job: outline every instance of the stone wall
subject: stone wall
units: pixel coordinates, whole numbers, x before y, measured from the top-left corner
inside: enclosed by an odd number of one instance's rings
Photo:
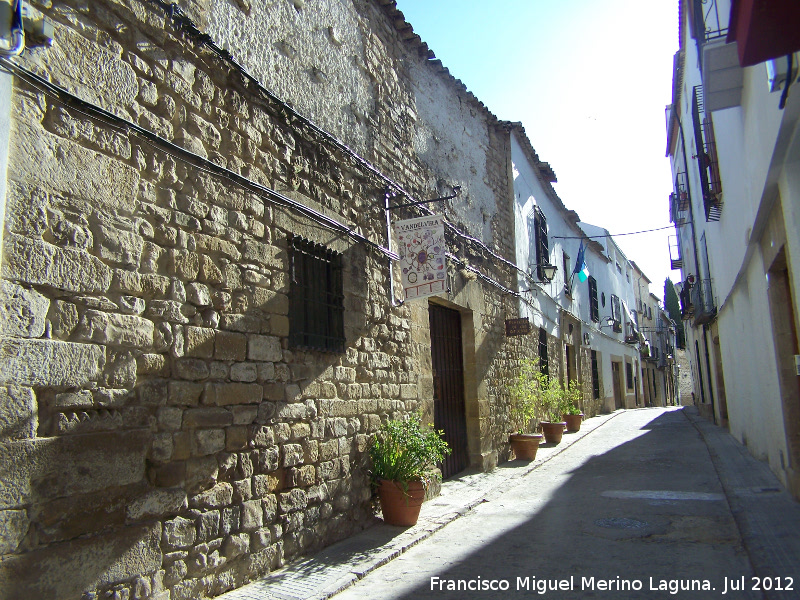
[[[357,4],[359,29],[367,40],[363,63],[346,67],[367,74],[384,99],[360,125],[373,166],[263,89],[207,44],[179,14],[172,19],[161,3],[130,0],[31,2],[56,23],[54,47],[28,49],[15,76],[0,301],[0,524],[0,598],[203,598],[236,587],[298,556],[349,535],[374,521],[364,449],[382,420],[432,406],[430,348],[425,346],[426,304],[391,306],[383,193],[389,181],[421,195],[463,178],[470,202],[449,206],[450,290],[441,298],[464,314],[468,367],[476,366],[467,393],[471,464],[488,469],[507,457],[507,382],[528,341],[504,338],[503,319],[516,316],[503,288],[514,287],[514,270],[495,259],[514,256],[506,138],[501,125],[445,75],[423,77],[438,90],[427,99],[428,129],[415,106],[420,83],[409,74],[428,67],[427,58],[408,46],[381,4]],[[290,234],[301,236],[342,254],[346,350],[337,354],[290,348]],[[462,170],[448,171],[447,154],[456,144],[481,161]],[[198,28],[209,22],[211,1],[181,3]],[[448,127],[438,128],[432,115],[439,104],[442,112],[464,105]],[[445,151],[423,151],[418,131],[439,137]],[[459,118],[473,131],[473,140],[446,136]]]

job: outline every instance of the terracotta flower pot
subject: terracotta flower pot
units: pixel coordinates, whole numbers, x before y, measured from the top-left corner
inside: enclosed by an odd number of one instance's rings
[[[423,484],[419,481],[408,481],[408,492],[405,492],[398,482],[387,480],[381,480],[378,489],[381,508],[384,522],[391,525],[406,526],[412,526],[416,524],[419,516],[425,493]]]
[[[539,444],[542,438],[541,434],[509,434],[509,440],[516,459],[531,461],[535,459]]]
[[[563,415],[563,418],[566,423],[566,430],[569,432],[579,432],[584,414],[579,414],[567,414]]]
[[[566,423],[564,422],[542,422],[541,425],[546,443],[558,444],[562,439],[563,434]]]

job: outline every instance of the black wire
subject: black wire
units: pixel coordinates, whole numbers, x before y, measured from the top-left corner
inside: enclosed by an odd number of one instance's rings
[[[652,229],[633,232],[614,234],[609,233],[607,234],[591,236],[586,235],[582,236],[552,236],[553,239],[587,239],[613,237],[617,237],[659,231],[672,228],[675,226],[673,225]]]
[[[379,251],[390,258],[397,260],[399,256],[355,231],[346,225],[287,197],[272,189],[257,183],[203,157],[185,149],[154,133],[86,101],[42,78],[36,74],[8,60],[0,58],[0,65],[33,86],[37,87],[55,99],[85,115],[98,118],[117,126],[118,130],[134,133],[145,142],[179,160],[208,173],[222,177],[249,190],[274,203],[290,208],[335,231],[345,233],[356,241],[363,243]]]

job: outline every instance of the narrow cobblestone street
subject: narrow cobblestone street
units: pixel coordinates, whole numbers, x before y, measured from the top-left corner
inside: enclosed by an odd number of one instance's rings
[[[338,571],[339,583],[348,571],[354,584],[335,596],[336,600],[423,598],[500,598],[534,596],[553,598],[797,598],[800,581],[797,541],[800,507],[771,478],[768,470],[739,449],[728,433],[681,409],[646,409],[616,413],[576,441],[538,467],[489,491],[472,509],[390,561],[391,556],[374,559],[389,541],[378,536],[407,535],[402,529],[379,526],[362,535],[372,536],[373,566],[386,562],[356,582],[365,571],[363,560],[369,551],[348,556],[346,549],[331,548],[321,560],[275,575],[265,587],[247,586],[229,598],[319,598],[331,596],[331,572]],[[513,461],[498,469],[504,476],[521,465]],[[443,496],[448,497],[448,486],[459,486],[457,480],[444,483]],[[554,449],[545,447],[540,450],[546,455]]]

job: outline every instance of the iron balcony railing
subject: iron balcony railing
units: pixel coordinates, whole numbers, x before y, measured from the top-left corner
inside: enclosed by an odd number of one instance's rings
[[[687,320],[693,317],[695,308],[693,303],[692,290],[692,284],[688,281],[684,281],[680,290],[679,298],[681,309],[681,320]]]
[[[694,95],[692,115],[696,150],[695,157],[698,161],[698,169],[700,177],[706,221],[720,221],[722,209],[722,188],[713,125],[711,118],[705,115],[703,92],[703,86],[694,86]]]
[[[694,36],[699,44],[710,42],[727,36],[729,25],[729,14],[724,9],[720,10],[719,4],[718,0],[694,0],[693,5],[693,22]]]
[[[691,289],[691,300],[694,307],[693,319],[695,327],[712,321],[716,317],[717,310],[713,295],[712,280],[708,279],[696,281]]]
[[[668,237],[671,270],[680,270],[683,266],[683,261],[681,256],[680,243],[677,235],[673,235]]]

